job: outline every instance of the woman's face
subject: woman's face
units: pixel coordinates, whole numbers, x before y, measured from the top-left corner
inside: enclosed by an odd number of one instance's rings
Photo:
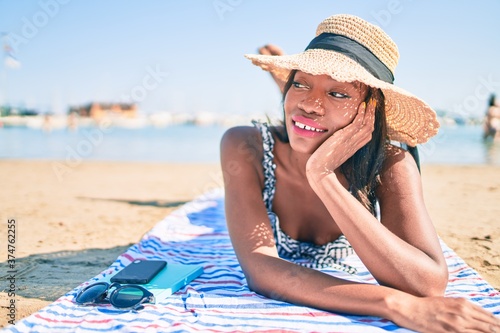
[[[365,101],[368,90],[367,86],[357,82],[339,82],[326,75],[313,75],[298,71],[294,77],[293,83],[285,96],[284,105],[286,127],[291,146],[296,151],[311,154],[328,138],[338,130],[350,124],[357,114],[359,105]]]

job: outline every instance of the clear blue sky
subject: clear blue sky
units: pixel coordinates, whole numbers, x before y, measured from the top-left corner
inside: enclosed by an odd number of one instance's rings
[[[300,52],[314,36],[315,28],[321,20],[333,14],[348,13],[360,16],[384,28],[399,46],[401,57],[396,73],[396,84],[424,99],[436,109],[453,110],[471,115],[484,113],[488,91],[500,92],[500,0],[475,1],[447,0],[443,1],[415,0],[352,1],[340,0],[317,1],[255,0],[141,0],[42,0],[36,1],[0,0],[0,32],[8,33],[17,58],[22,64],[17,70],[2,66],[0,103],[20,104],[46,111],[65,112],[68,105],[82,104],[91,101],[124,101],[128,97],[136,100],[144,113],[160,111],[240,113],[271,112],[279,108],[280,96],[270,77],[243,57],[244,53],[254,53],[258,47],[266,43],[277,43],[288,53]],[[156,81],[149,77],[151,71],[157,72]]]

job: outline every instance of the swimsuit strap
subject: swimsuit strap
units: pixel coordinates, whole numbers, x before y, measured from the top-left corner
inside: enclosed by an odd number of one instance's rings
[[[276,165],[274,162],[274,157],[273,150],[275,141],[269,128],[269,124],[253,120],[252,122],[255,127],[260,130],[262,138],[263,144],[263,158],[262,163],[264,174],[264,179],[263,200],[265,204],[266,208],[268,212],[272,212],[272,204],[275,192],[275,186],[276,182],[275,173]]]

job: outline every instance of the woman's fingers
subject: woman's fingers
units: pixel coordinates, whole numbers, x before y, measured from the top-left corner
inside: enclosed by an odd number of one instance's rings
[[[364,102],[360,104],[358,108],[358,112],[355,118],[351,124],[347,125],[344,129],[350,132],[348,139],[348,141],[351,141],[352,146],[356,151],[370,141],[372,137],[372,133],[374,129],[376,101],[372,99],[368,103]]]
[[[435,333],[466,332],[500,333],[500,320],[487,311],[480,307],[463,298],[426,297],[428,298],[421,298],[417,301],[422,306],[413,310],[411,318],[404,318],[405,321],[410,320],[402,325],[420,331]]]
[[[371,99],[368,104],[365,111],[364,121],[363,125],[369,125],[369,128],[373,131],[375,119],[375,115],[376,105],[377,103],[375,99]]]
[[[471,313],[471,317],[477,322],[476,327],[470,327],[476,329],[480,332],[489,332],[500,333],[500,318],[495,317],[493,314],[476,305],[472,304],[472,306],[474,309]]]
[[[354,124],[357,129],[361,129],[373,131],[375,118],[376,100],[372,99],[368,103],[364,102],[358,106],[358,111],[353,121],[344,128],[348,128]]]

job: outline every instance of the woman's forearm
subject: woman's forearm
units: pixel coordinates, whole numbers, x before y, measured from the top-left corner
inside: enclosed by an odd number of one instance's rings
[[[404,303],[409,307],[411,302],[416,297],[391,288],[370,284],[357,283],[339,279],[324,273],[294,264],[279,258],[271,257],[264,254],[254,254],[252,269],[246,270],[247,281],[251,289],[267,297],[292,303],[320,309],[332,312],[336,312],[383,317],[391,320],[397,315],[403,315],[408,312],[400,305]],[[394,308],[397,303],[399,309]]]
[[[447,274],[438,263],[423,251],[401,239],[385,227],[348,192],[340,183],[336,175],[332,173],[324,177],[318,182],[313,182],[312,187],[323,202],[339,227],[351,244],[360,258],[379,283],[385,285],[417,295],[442,295],[447,284]]]
[[[321,272],[296,265],[285,260],[262,253],[247,254],[246,259],[250,259],[251,265],[245,269],[248,284],[253,290],[265,296],[294,304],[306,306],[332,312],[381,317],[390,320],[399,326],[404,327],[420,332],[460,332],[482,328],[479,332],[493,332],[496,328],[500,329],[500,322],[492,314],[464,299],[452,297],[418,297],[392,288],[371,284],[357,283],[339,279]]]

